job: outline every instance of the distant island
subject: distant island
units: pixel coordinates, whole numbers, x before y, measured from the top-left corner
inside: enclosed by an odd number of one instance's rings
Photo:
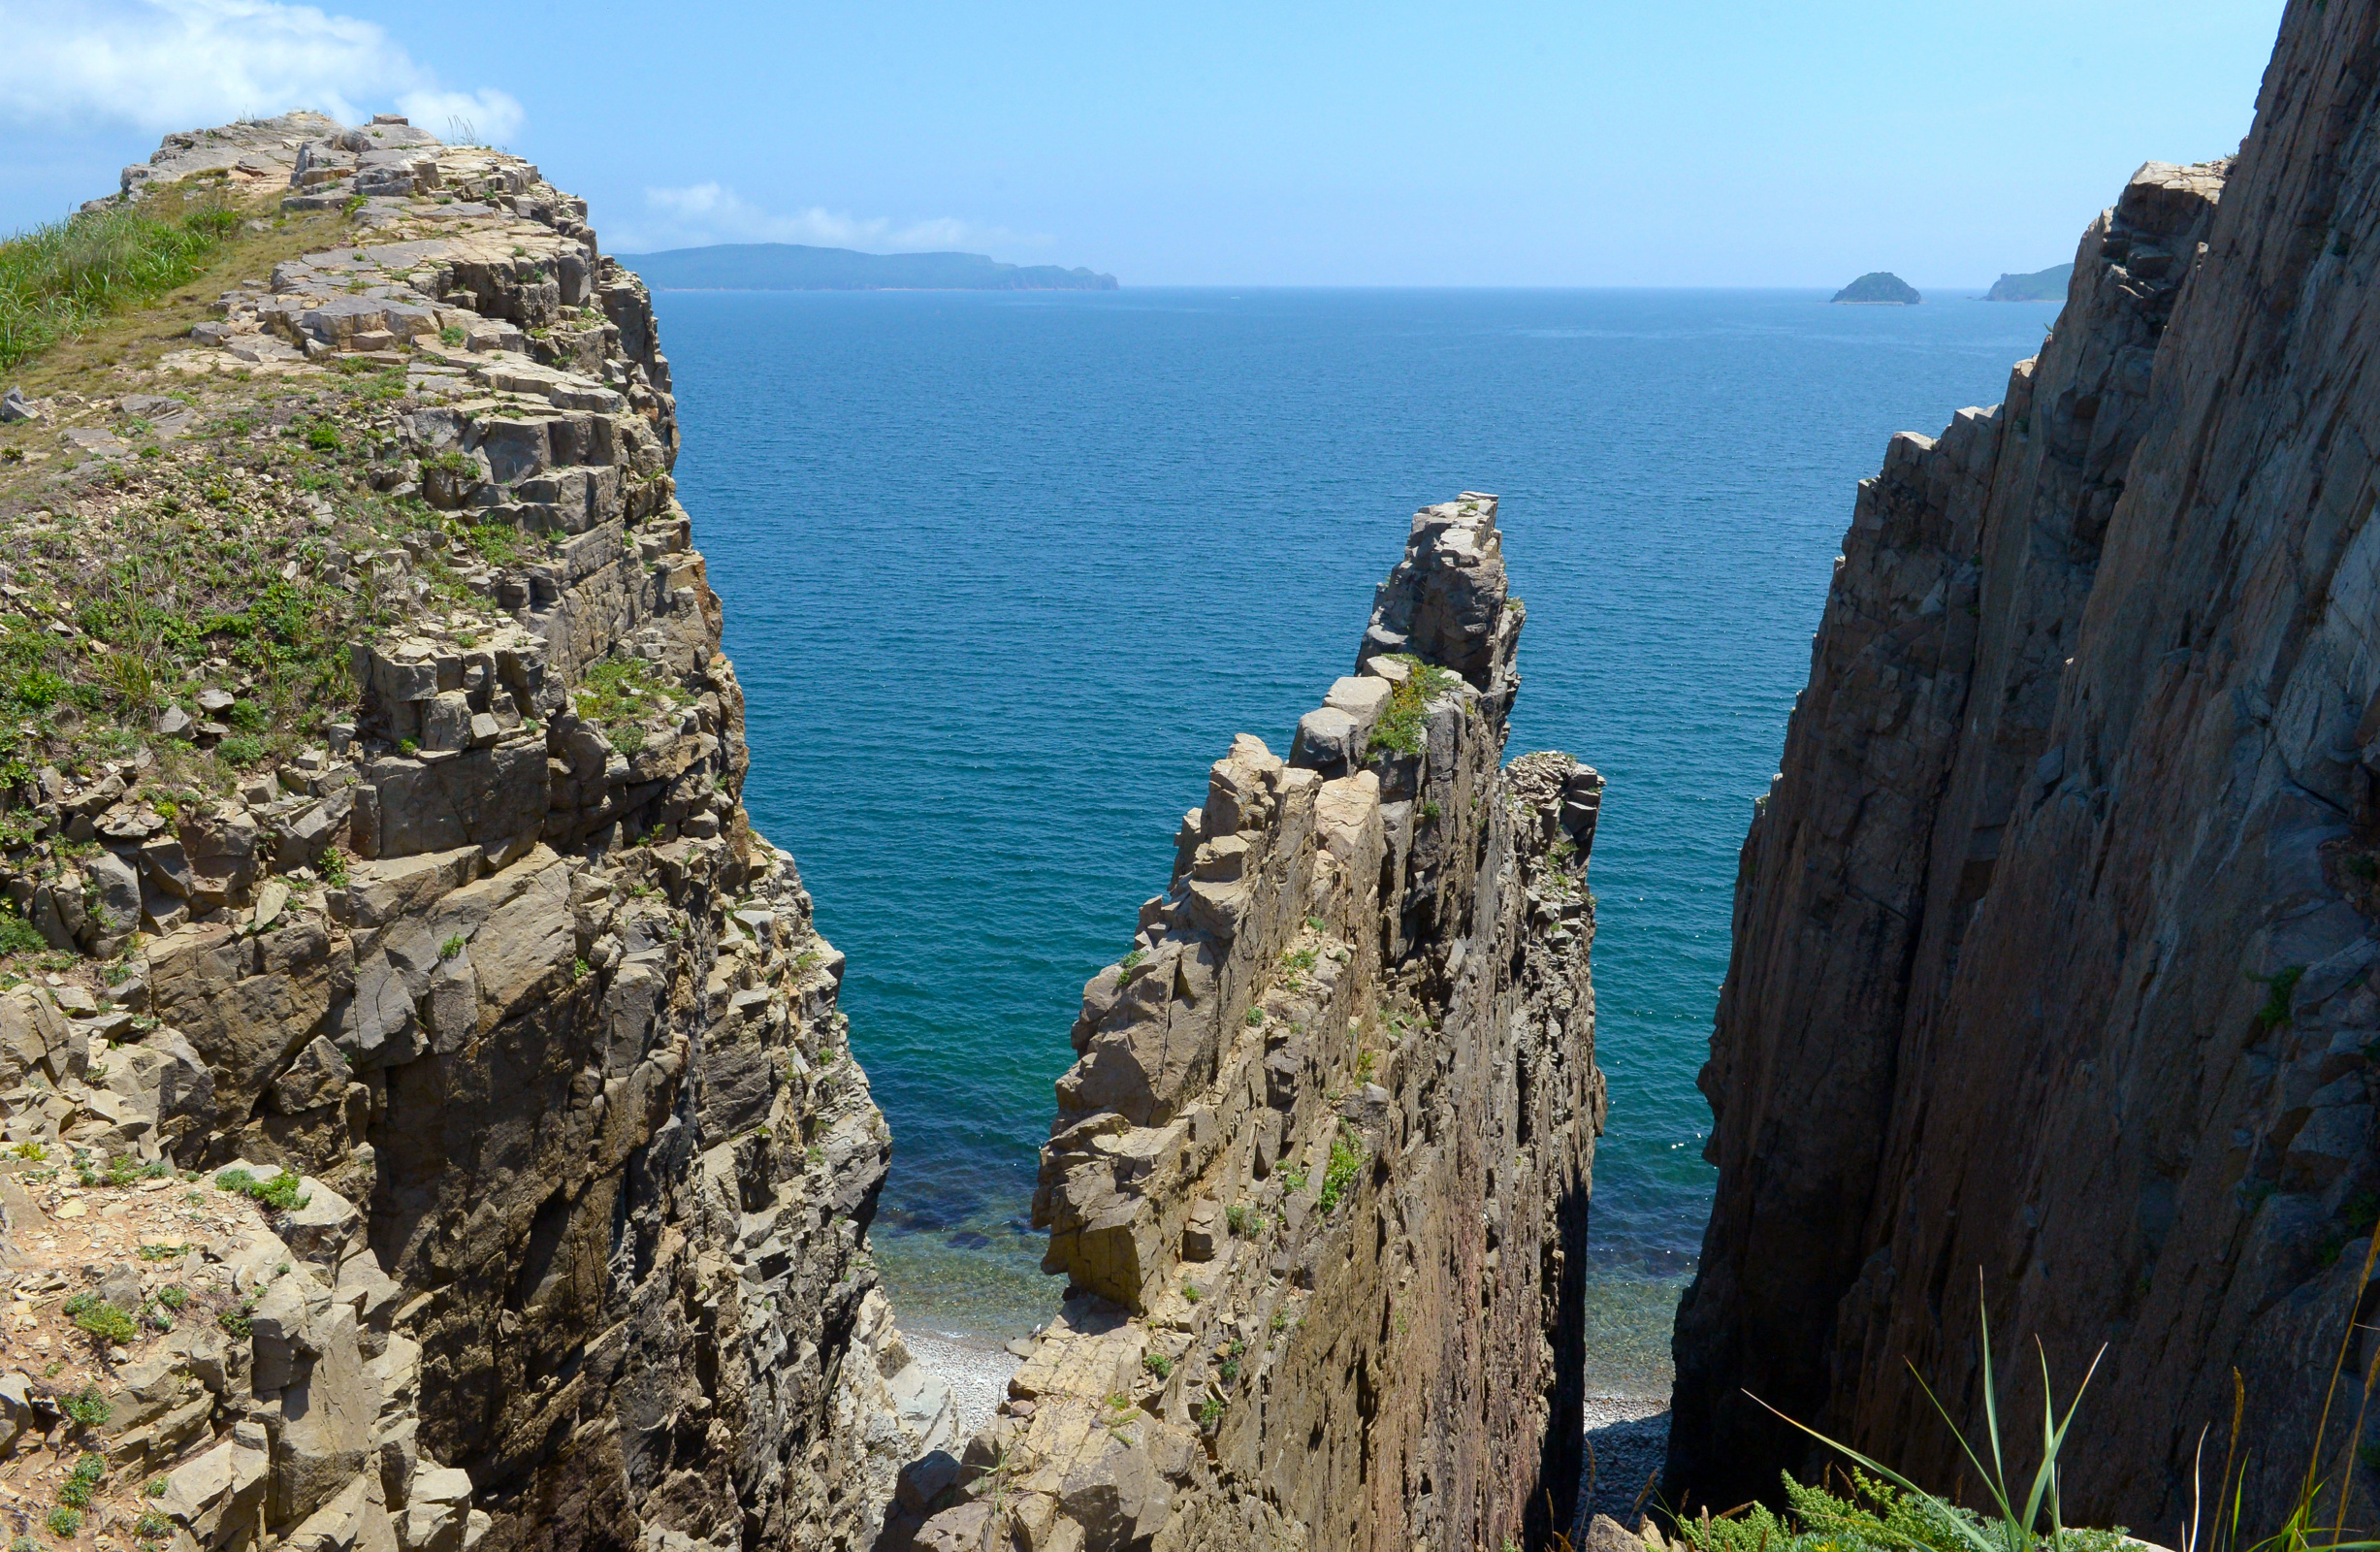
[[[2026,274],[2002,274],[1983,300],[2023,302],[2052,300],[2064,301],[2073,272],[2072,262]]]
[[[1052,265],[1021,266],[999,262],[985,255],[957,252],[872,254],[852,250],[785,243],[742,243],[613,255],[659,289],[817,290],[939,289],[946,290],[1113,290],[1119,285],[1115,277],[1081,268],[1067,269]]]
[[[1922,301],[1920,293],[1894,275],[1884,272],[1874,272],[1861,276],[1835,294],[1831,301],[1837,304],[1899,305],[1917,305]]]

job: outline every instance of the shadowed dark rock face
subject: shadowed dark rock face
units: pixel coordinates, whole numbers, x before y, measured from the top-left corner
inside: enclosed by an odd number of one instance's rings
[[[2380,1036],[2380,999],[2362,981],[2373,954],[2374,771],[2380,771],[2380,530],[2369,523],[2380,423],[2360,372],[2372,341],[2380,146],[2370,136],[2380,7],[2293,5],[2235,163],[2144,168],[2084,236],[2065,309],[2039,358],[2017,365],[2003,406],[1961,412],[1942,437],[1896,436],[1879,477],[1863,483],[1781,765],[1743,848],[1730,969],[1704,1075],[1721,1180],[1699,1277],[1680,1310],[1668,1490],[1723,1508],[1817,1464],[1809,1443],[1760,1401],[1947,1489],[1960,1465],[1910,1365],[1970,1427],[1979,1422],[1978,1280],[2004,1356],[2038,1335],[2064,1387],[2107,1347],[2066,1473],[2069,1517],[2170,1532],[2188,1508],[2190,1455],[2205,1424],[2221,1439],[2238,1368],[2263,1447],[2248,1474],[2250,1523],[2267,1530],[2311,1453],[2323,1388],[2356,1300],[2376,1183],[2364,1048]],[[2355,1473],[2335,1430],[2318,1475]],[[2023,1406],[2039,1392],[2004,1368]]]

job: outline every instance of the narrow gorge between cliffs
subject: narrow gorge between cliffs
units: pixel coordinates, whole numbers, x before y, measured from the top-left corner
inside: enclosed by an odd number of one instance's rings
[[[2035,1342],[2060,1392],[2100,1364],[2061,1478],[2064,1517],[2181,1545],[2203,1456],[2237,1406],[2242,1519],[2279,1524],[2311,1479],[2370,1519],[2380,1469],[2343,1397],[2380,1369],[2369,1327],[2380,1205],[2380,473],[2364,379],[2380,202],[2380,0],[2290,0],[2248,140],[2218,162],[2142,165],[2084,232],[2063,303],[1835,309],[1819,295],[660,295],[604,252],[586,204],[509,152],[302,112],[175,135],[86,218],[149,212],[209,234],[196,277],[22,369],[0,436],[0,1524],[65,1552],[1667,1552],[1697,1510],[1773,1504],[1839,1463],[1814,1428],[1937,1488],[1964,1482],[1957,1432],[2042,1401],[2005,1354]]]

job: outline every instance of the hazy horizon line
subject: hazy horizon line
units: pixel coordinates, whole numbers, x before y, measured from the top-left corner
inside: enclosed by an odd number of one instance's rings
[[[1842,289],[1841,285],[1734,282],[1690,285],[1619,282],[1569,282],[1212,281],[1122,281],[1111,290],[1064,287],[799,287],[659,285],[647,280],[648,289],[657,293],[863,295],[877,293],[1083,296],[1113,296],[1128,290],[1291,290],[1530,291],[1731,292],[1750,291],[1828,293]],[[1928,300],[1981,301],[1984,297],[1963,293],[1988,291],[1999,277],[1988,280],[1961,282],[1908,282]],[[1924,306],[1920,304],[1848,303],[1856,307]],[[649,255],[609,252],[608,257],[623,260]],[[2061,302],[2063,298],[2037,299]]]

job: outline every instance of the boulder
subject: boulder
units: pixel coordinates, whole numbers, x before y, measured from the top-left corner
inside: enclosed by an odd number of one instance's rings
[[[155,1500],[156,1508],[184,1527],[205,1546],[221,1547],[247,1540],[257,1528],[257,1514],[263,1504],[270,1475],[272,1452],[262,1424],[241,1421],[230,1436],[170,1473],[166,1493]]]
[[[340,1102],[352,1078],[352,1068],[338,1047],[325,1037],[317,1036],[300,1051],[297,1058],[272,1084],[268,1094],[276,1113],[294,1115]]]
[[[280,1394],[283,1424],[273,1442],[268,1518],[274,1525],[301,1522],[344,1489],[364,1467],[378,1405],[364,1376],[355,1310],[343,1303],[331,1303],[306,1325],[303,1336],[315,1349],[310,1362],[299,1362]],[[262,1319],[258,1319],[258,1388],[266,1378]],[[275,1279],[274,1287],[299,1280],[299,1274]],[[258,1317],[276,1296],[269,1291]]]
[[[335,1273],[343,1262],[364,1248],[364,1221],[362,1213],[340,1194],[309,1176],[301,1178],[299,1202],[277,1222],[281,1239],[300,1256]]]
[[[319,924],[302,921],[250,940],[221,926],[187,928],[167,938],[151,951],[151,999],[159,1018],[180,1030],[213,1070],[218,1102],[245,1116],[292,1056],[322,1027],[337,986],[348,974],[346,939],[334,943]]]
[[[470,742],[472,714],[467,696],[461,692],[440,693],[430,700],[423,713],[421,746],[424,750],[434,752],[456,751],[465,748]]]
[[[1085,1552],[1121,1552],[1153,1536],[1171,1515],[1172,1491],[1146,1453],[1139,1447],[1125,1445],[1110,1437],[1108,1447],[1066,1474],[1058,1495],[1066,1512],[1083,1531]]]
[[[0,1375],[0,1457],[12,1456],[18,1440],[29,1427],[38,1427],[30,1379],[23,1374],[13,1371]]]
[[[83,865],[96,890],[96,910],[103,931],[111,935],[128,934],[139,929],[142,914],[140,876],[135,866],[113,851],[100,850],[86,857]]]
[[[287,1536],[280,1552],[399,1552],[398,1531],[385,1506],[383,1486],[376,1471],[359,1471],[348,1482]]]
[[[1593,1516],[1580,1544],[1580,1552],[1647,1552],[1647,1542],[1627,1530],[1610,1516],[1598,1513]]]
[[[431,763],[392,757],[373,760],[357,792],[353,830],[357,852],[368,858],[396,857],[483,844],[538,831],[549,807],[544,742],[525,736]],[[468,717],[465,718],[456,747],[468,739]]]
[[[409,1485],[405,1509],[397,1522],[398,1541],[404,1552],[462,1552],[472,1489],[468,1473],[454,1468],[416,1470]]]
[[[1300,721],[1289,762],[1335,776],[1343,772],[1361,759],[1367,730],[1354,715],[1338,707],[1327,705],[1305,714]]]

